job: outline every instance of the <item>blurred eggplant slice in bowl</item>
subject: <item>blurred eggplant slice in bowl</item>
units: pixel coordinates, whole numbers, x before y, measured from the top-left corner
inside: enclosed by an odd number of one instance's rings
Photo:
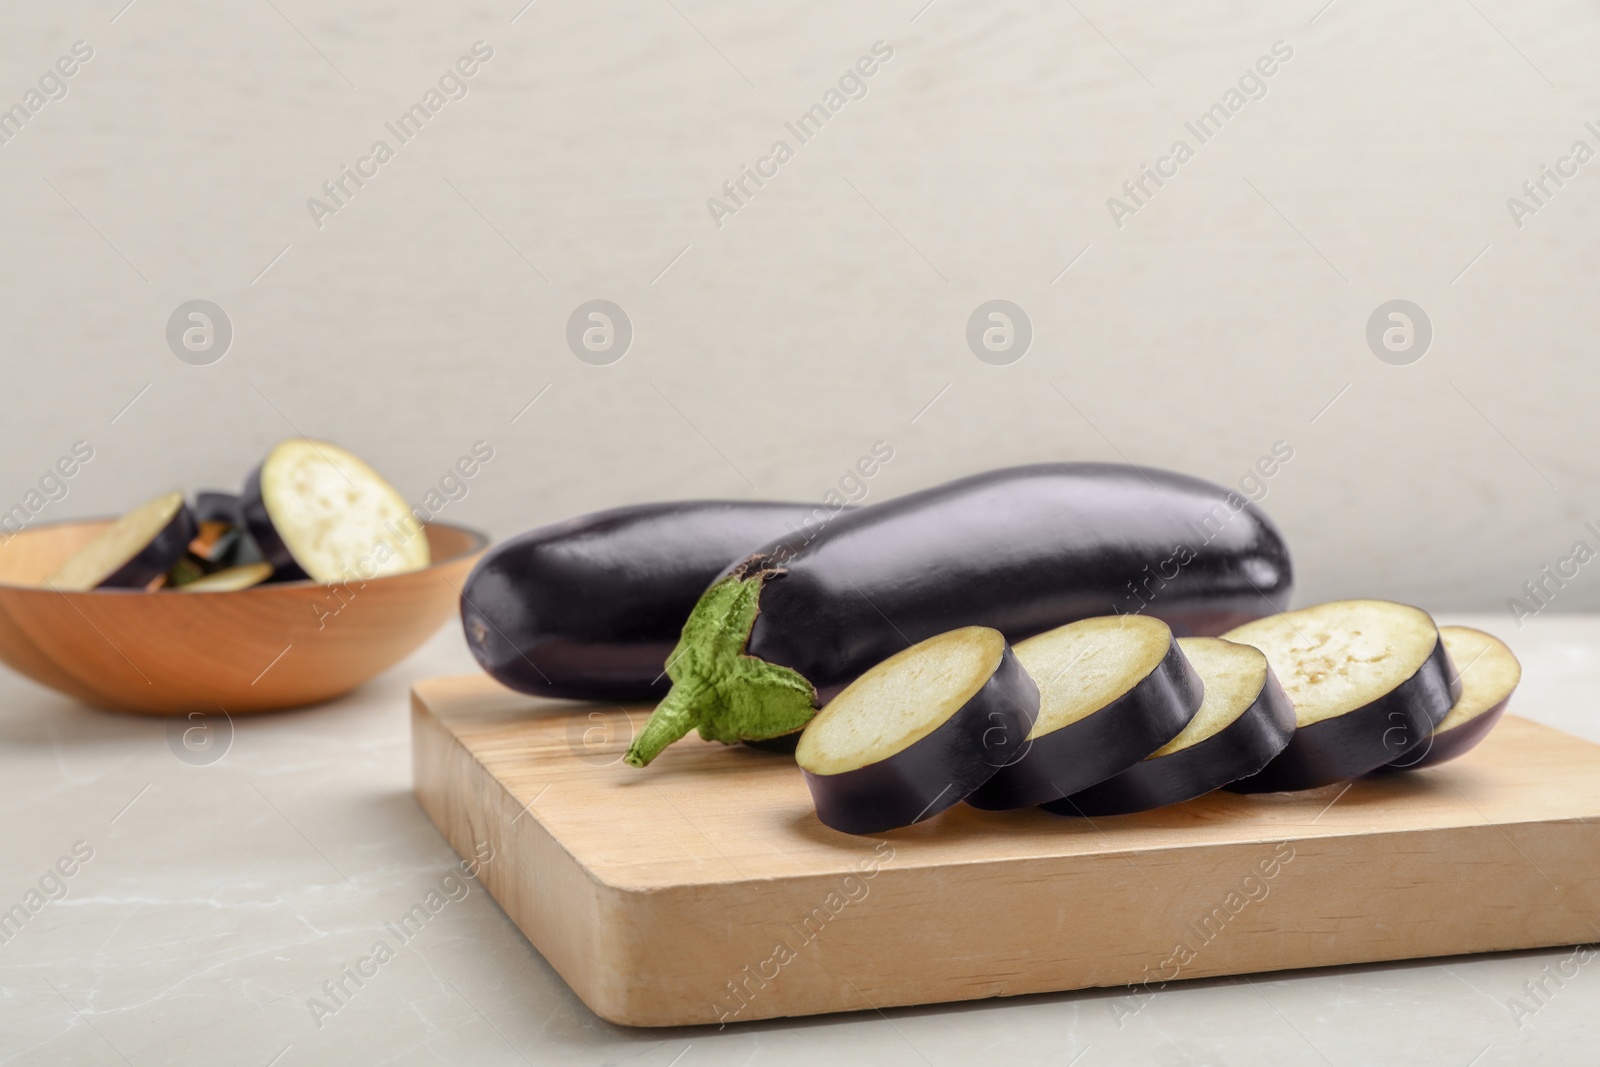
[[[116,519],[91,541],[76,552],[45,580],[47,584],[56,590],[78,592],[102,588],[143,589],[163,578],[183,557],[198,528],[181,492],[172,491],[151,499]]]
[[[283,579],[306,577],[324,584],[362,580],[422,569],[430,563],[429,547],[409,504],[383,477],[352,453],[326,442],[293,437],[276,445],[247,479],[240,504],[241,516],[266,560]]]

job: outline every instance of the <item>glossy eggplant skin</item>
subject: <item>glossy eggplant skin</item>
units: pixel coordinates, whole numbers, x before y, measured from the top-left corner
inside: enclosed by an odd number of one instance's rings
[[[773,738],[741,741],[741,744],[760,751],[778,755],[793,756],[796,752],[801,731],[795,731]]]
[[[1016,757],[1032,727],[1039,708],[1039,690],[1008,645],[995,672],[959,710],[926,736],[881,761],[838,774],[820,775],[802,770],[820,821],[834,829],[853,834],[877,833],[921,822],[955,805]]]
[[[241,497],[233,493],[215,490],[207,490],[196,493],[193,508],[194,517],[199,522],[218,521],[237,526],[243,524]]]
[[[602,511],[529,531],[488,550],[463,585],[461,617],[468,645],[485,671],[511,689],[543,696],[602,701],[635,702],[659,700],[672,685],[663,669],[679,638],[685,621],[708,584],[731,563],[757,546],[785,535],[798,544],[844,514],[817,504],[702,500],[645,504]]]
[[[1521,676],[1519,666],[1511,688],[1500,699],[1471,718],[1446,729],[1435,729],[1425,744],[1389,764],[1379,771],[1404,771],[1434,766],[1458,758],[1478,745],[1492,730],[1504,714]],[[1487,637],[1514,661],[1515,657],[1503,643],[1489,635],[1459,627],[1442,627],[1440,631],[1441,637],[1452,657],[1452,663],[1462,671],[1470,670],[1477,657],[1468,649],[1450,649],[1452,635],[1458,638],[1468,635]],[[1466,699],[1467,687],[1466,678],[1460,678],[1462,699]]]
[[[274,568],[273,581],[309,580],[309,576],[294,558],[273,524],[264,502],[261,490],[261,468],[259,464],[248,475],[238,502],[238,512],[241,520],[258,547],[264,560]]]
[[[1118,464],[1062,463],[1014,467],[972,476],[841,515],[803,546],[773,542],[735,567],[733,573],[764,574],[759,613],[750,632],[746,654],[795,670],[816,688],[820,705],[860,673],[907,645],[961,626],[982,625],[1000,630],[1012,644],[1066,623],[1093,616],[1142,612],[1167,622],[1178,636],[1212,636],[1285,607],[1292,589],[1292,569],[1285,540],[1265,513],[1237,493],[1184,474]]]
[[[1142,760],[1128,769],[1089,788],[1041,807],[1055,814],[1094,817],[1128,814],[1191,800],[1260,770],[1286,747],[1296,728],[1295,708],[1269,667],[1260,694],[1236,719],[1214,735],[1173,754]]]
[[[1445,717],[1460,695],[1461,682],[1441,639],[1415,673],[1398,686],[1358,709],[1297,728],[1285,749],[1257,773],[1224,786],[1229,792],[1248,793],[1294,791],[1317,788],[1358,777],[1397,761],[1404,763],[1407,755],[1429,744],[1434,727]]]
[[[1424,745],[1378,770],[1383,771],[1397,771],[1412,770],[1435,766],[1462,756],[1486,738],[1503,715],[1509,703],[1509,696],[1480,714],[1453,728],[1431,734]]]

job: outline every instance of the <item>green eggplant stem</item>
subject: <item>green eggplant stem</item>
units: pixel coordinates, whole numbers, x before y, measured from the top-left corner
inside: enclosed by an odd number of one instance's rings
[[[737,571],[711,585],[692,611],[665,670],[674,684],[623,757],[629,766],[644,767],[676,740],[697,729],[702,738],[727,744],[778,737],[803,727],[815,714],[815,688],[797,671],[745,654],[745,647],[759,610],[759,596],[767,571],[747,574]]]

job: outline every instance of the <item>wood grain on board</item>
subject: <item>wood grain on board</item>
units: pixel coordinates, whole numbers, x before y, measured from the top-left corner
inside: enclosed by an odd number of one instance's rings
[[[1141,815],[1078,821],[1030,811],[991,814],[961,806],[918,826],[863,838],[836,833],[817,822],[802,777],[790,758],[686,738],[642,770],[624,766],[620,757],[650,710],[543,700],[512,693],[485,676],[429,679],[413,687],[414,789],[421,805],[463,857],[487,843],[496,855],[478,876],[514,922],[590,1008],[609,1021],[640,1026],[721,1023],[1095,987],[1126,987],[1125,1012],[1167,980],[1589,942],[1600,932],[1600,747],[1510,715],[1476,751],[1441,767],[1294,794],[1239,796],[1223,793]]]

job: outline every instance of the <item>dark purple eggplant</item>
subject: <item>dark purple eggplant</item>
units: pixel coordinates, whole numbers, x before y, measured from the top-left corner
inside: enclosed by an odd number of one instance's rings
[[[280,581],[306,580],[309,576],[297,562],[272,522],[261,491],[261,469],[259,465],[247,477],[239,502],[239,515],[265,562],[272,566],[274,578]]]
[[[810,722],[801,737],[795,753],[821,821],[834,829],[853,834],[876,833],[921,822],[955,805],[1015,756],[1032,726],[1040,706],[1039,690],[998,631],[981,627],[968,627],[930,638],[900,652],[862,674]]]
[[[1203,701],[1203,684],[1165,623],[1146,616],[1100,616],[1071,623],[1017,644],[1016,656],[1041,690],[1041,710],[1022,751],[967,799],[972,805],[989,811],[1036,806],[1079,792],[1130,767],[1176,737],[1195,716]]]
[[[1178,643],[1204,684],[1204,700],[1198,713],[1176,738],[1127,769],[1078,793],[1041,806],[1056,814],[1095,817],[1133,813],[1191,800],[1260,770],[1288,744],[1296,725],[1295,710],[1259,649],[1216,638],[1184,638]]]
[[[1432,617],[1418,608],[1382,600],[1346,600],[1326,603],[1249,623],[1225,634],[1226,639],[1260,648],[1296,709],[1297,727],[1287,747],[1258,773],[1225,786],[1229,791],[1243,793],[1294,791],[1322,787],[1366,774],[1422,748],[1461,694],[1461,684]]]
[[[206,559],[208,574],[222,570],[248,567],[250,576],[261,572],[258,565],[264,563],[264,555],[251,534],[244,516],[243,499],[237,494],[213,490],[196,492],[192,510],[198,523],[223,523],[229,528],[214,542]],[[287,579],[270,571],[262,581],[282,581]],[[292,576],[304,578],[302,573]]]
[[[237,494],[215,490],[204,490],[196,493],[192,511],[197,522],[223,522],[233,526],[239,526],[243,524],[241,497]]]
[[[1237,493],[1182,474],[1112,464],[1043,464],[984,473],[839,516],[807,544],[774,541],[734,565],[711,586],[694,608],[668,666],[674,687],[628,752],[627,763],[641,767],[673,741],[697,727],[704,738],[729,742],[776,736],[804,726],[818,707],[873,664],[916,641],[967,625],[991,626],[1013,643],[1077,619],[1110,614],[1146,614],[1166,622],[1179,634],[1211,635],[1284,607],[1292,587],[1289,554],[1280,533],[1263,512]]]
[[[99,588],[142,589],[165,574],[182,559],[198,528],[181,492],[173,491],[151,499],[116,519],[69,559],[46,582],[60,591],[82,591]]]
[[[746,739],[741,742],[745,745],[761,751],[779,755],[787,755],[792,756],[796,750],[803,730],[797,730],[774,738],[754,739]]]
[[[468,646],[485,671],[511,689],[543,696],[625,702],[659,700],[671,687],[663,668],[694,606],[712,579],[752,549],[786,534],[800,544],[827,524],[839,509],[791,502],[681,501],[630,506],[590,514],[530,531],[488,550],[463,585],[461,617]]]
[[[1521,677],[1521,665],[1506,645],[1491,635],[1468,627],[1444,626],[1439,632],[1446,651],[1458,673],[1461,685],[1460,695],[1449,712],[1430,734],[1427,744],[1387,765],[1387,770],[1407,770],[1435,766],[1461,756],[1483,740],[1502,716]]]

